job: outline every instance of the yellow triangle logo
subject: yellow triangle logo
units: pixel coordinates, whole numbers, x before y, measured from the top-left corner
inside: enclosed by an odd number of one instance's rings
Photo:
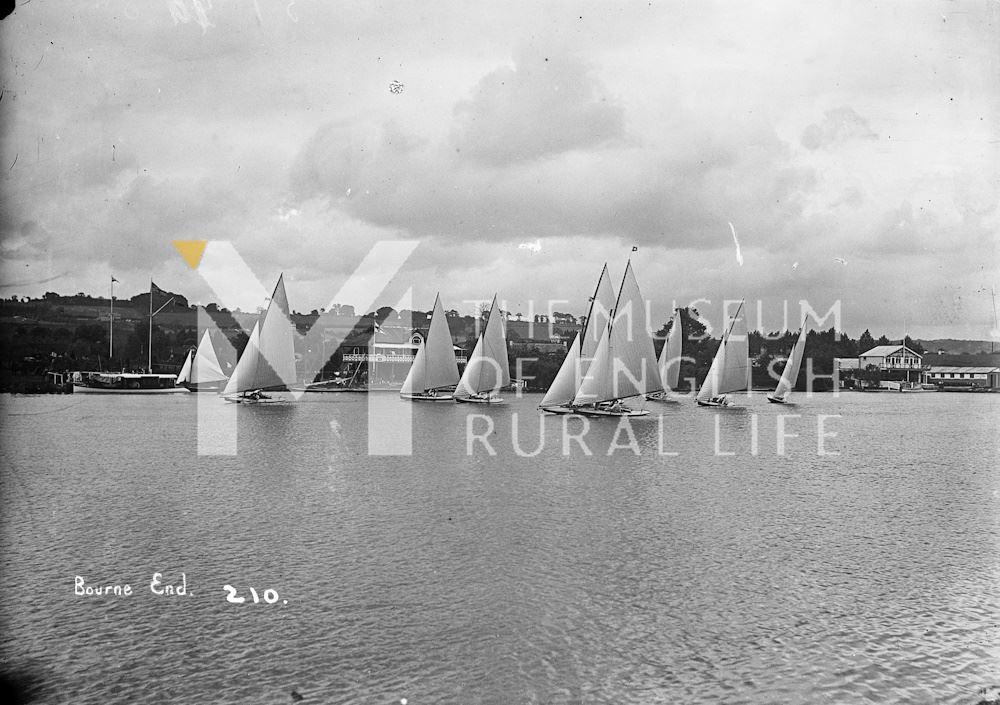
[[[197,268],[204,253],[207,244],[207,240],[172,240],[173,244],[177,250],[193,270]]]

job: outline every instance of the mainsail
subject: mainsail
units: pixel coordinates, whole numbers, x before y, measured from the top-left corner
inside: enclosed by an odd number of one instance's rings
[[[560,406],[570,404],[574,401],[581,379],[581,337],[579,332],[571,344],[563,361],[553,381],[540,404],[541,408]]]
[[[435,299],[427,337],[420,346],[401,389],[401,394],[418,394],[426,391],[455,386],[459,380],[458,368],[450,331],[439,295]]]
[[[455,397],[491,393],[510,385],[509,363],[504,323],[495,295],[486,326],[476,345],[455,391]]]
[[[206,384],[224,381],[228,378],[222,370],[208,331],[206,329],[196,351],[194,357],[188,381],[193,385]]]
[[[699,401],[704,402],[718,396],[732,392],[749,389],[749,347],[747,327],[743,314],[743,301],[741,301],[736,313],[724,334],[707,376],[696,398]]]
[[[679,381],[683,337],[680,310],[675,310],[672,319],[672,323],[658,361],[658,366],[665,391],[671,391],[676,389]]]
[[[583,369],[585,370],[587,365],[593,359],[601,339],[608,324],[612,309],[615,304],[615,296],[606,263],[602,270],[594,295],[591,299],[584,327],[581,333],[581,357],[584,361]]]
[[[193,355],[190,350],[189,350],[181,369],[177,376],[175,384],[180,385],[189,381],[191,373]]]
[[[260,332],[259,322],[255,322],[247,343],[241,355],[231,376],[222,392],[223,395],[232,395],[247,391],[258,389],[254,384],[257,369],[260,365],[260,352],[259,348]]]
[[[258,390],[290,388],[296,381],[293,332],[289,314],[289,308],[282,275],[279,279],[267,308],[259,324],[255,324],[247,346],[222,394],[229,395]]]
[[[630,262],[627,266],[611,322],[605,329],[597,348],[593,361],[589,366],[574,400],[574,405],[595,404],[656,392],[663,390],[652,339],[647,331],[644,304]]]
[[[807,334],[807,329],[804,320],[803,325],[787,360],[781,377],[775,390],[769,397],[783,402],[795,386],[802,361]]]

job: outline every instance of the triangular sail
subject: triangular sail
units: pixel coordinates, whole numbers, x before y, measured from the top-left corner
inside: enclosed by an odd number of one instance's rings
[[[574,400],[579,387],[581,374],[580,367],[580,353],[581,345],[580,334],[578,333],[569,348],[563,362],[547,392],[543,398],[540,406],[544,408],[571,404]]]
[[[455,392],[456,397],[493,392],[510,385],[509,364],[504,322],[495,295],[486,326],[469,359]]]
[[[593,358],[581,380],[573,404],[577,406],[591,404],[615,398],[611,370],[610,333],[610,326],[605,326],[603,334]]]
[[[196,385],[224,381],[228,378],[222,370],[208,331],[206,329],[200,342],[193,360],[190,377],[190,382]]]
[[[606,263],[602,270],[593,298],[591,299],[583,331],[581,333],[581,357],[584,361],[584,368],[594,356],[604,332],[607,327],[611,311],[615,304],[615,296]]]
[[[190,380],[193,356],[190,350],[189,350],[181,369],[177,376],[175,383],[179,385],[187,382]]]
[[[296,381],[293,332],[288,303],[282,275],[279,279],[267,308],[259,324],[254,328],[258,338],[252,350],[249,343],[223,393],[232,394],[255,390],[290,388]],[[251,333],[251,343],[255,336]]]
[[[774,392],[771,395],[771,397],[783,401],[792,390],[797,380],[803,356],[807,333],[808,332],[804,321],[803,325],[787,360],[781,377]]]
[[[741,301],[736,313],[724,335],[706,378],[697,396],[698,400],[703,402],[720,395],[749,389],[749,346],[746,322],[742,314],[743,302]]]
[[[672,324],[658,360],[658,366],[665,391],[671,391],[677,388],[679,380],[683,339],[681,318],[679,310],[675,310],[672,319]]]
[[[259,323],[255,323],[246,346],[237,363],[232,375],[229,379],[222,393],[224,395],[231,395],[246,391],[257,389],[253,384],[255,374],[260,361],[259,341],[260,337]]]
[[[258,367],[259,380],[264,383],[255,388],[292,387],[296,381],[293,328],[290,317],[290,311],[282,277],[280,276],[262,322],[260,333],[260,348],[263,364]]]
[[[402,394],[416,394],[431,390],[454,386],[459,380],[458,368],[450,331],[440,298],[436,296],[426,340],[421,343],[413,362],[401,389]]]
[[[613,319],[599,343],[593,362],[589,366],[575,399],[574,404],[592,404],[657,392],[663,389],[652,339],[647,331],[644,304],[630,261],[627,266],[613,315]]]
[[[426,359],[427,355],[425,342],[421,341],[410,368],[400,390],[400,394],[414,394],[422,392],[426,389],[425,385],[426,373]]]

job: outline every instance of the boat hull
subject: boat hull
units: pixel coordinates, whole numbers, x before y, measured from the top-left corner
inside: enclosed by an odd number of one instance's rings
[[[728,399],[724,398],[719,399],[715,398],[705,401],[696,398],[697,405],[705,407],[719,407],[723,408],[732,406]]]
[[[646,396],[646,400],[662,403],[679,403],[679,401],[671,396],[666,392],[658,392]]]
[[[604,409],[600,408],[577,408],[574,413],[589,417],[639,417],[649,415],[649,411],[642,409],[633,409],[626,407],[615,409],[608,408]]]
[[[576,414],[578,410],[574,407],[560,406],[551,406],[549,407],[538,407],[541,411],[557,415],[561,415]]]
[[[184,387],[161,388],[151,389],[122,389],[94,387],[73,383],[73,394],[136,394],[149,395],[187,393],[189,390]]]
[[[431,394],[421,393],[411,394],[401,393],[400,397],[405,400],[416,401],[439,402],[448,402],[453,400],[455,398],[450,394]]]
[[[504,403],[503,399],[499,397],[480,395],[472,395],[474,396],[454,397],[454,400],[458,403],[492,404],[497,404]]]
[[[222,398],[229,403],[249,405],[270,404],[286,404],[290,403],[287,399],[270,397],[265,395],[260,397],[226,396]]]
[[[225,385],[225,382],[218,382],[216,383],[194,384],[186,383],[181,386],[191,392],[221,392]]]

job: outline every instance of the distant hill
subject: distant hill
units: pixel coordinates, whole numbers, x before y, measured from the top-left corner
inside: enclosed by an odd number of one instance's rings
[[[934,353],[941,349],[945,354],[956,355],[961,355],[976,354],[982,352],[987,353],[991,352],[991,341],[948,339],[938,339],[928,340],[920,339],[919,341],[924,347],[927,352]],[[993,347],[995,350],[1000,351],[1000,342],[994,342]]]
[[[931,353],[925,354],[922,358],[922,365],[927,366],[959,366],[982,367],[1000,367],[1000,352],[992,353],[979,352],[974,354],[942,354],[940,355]]]

